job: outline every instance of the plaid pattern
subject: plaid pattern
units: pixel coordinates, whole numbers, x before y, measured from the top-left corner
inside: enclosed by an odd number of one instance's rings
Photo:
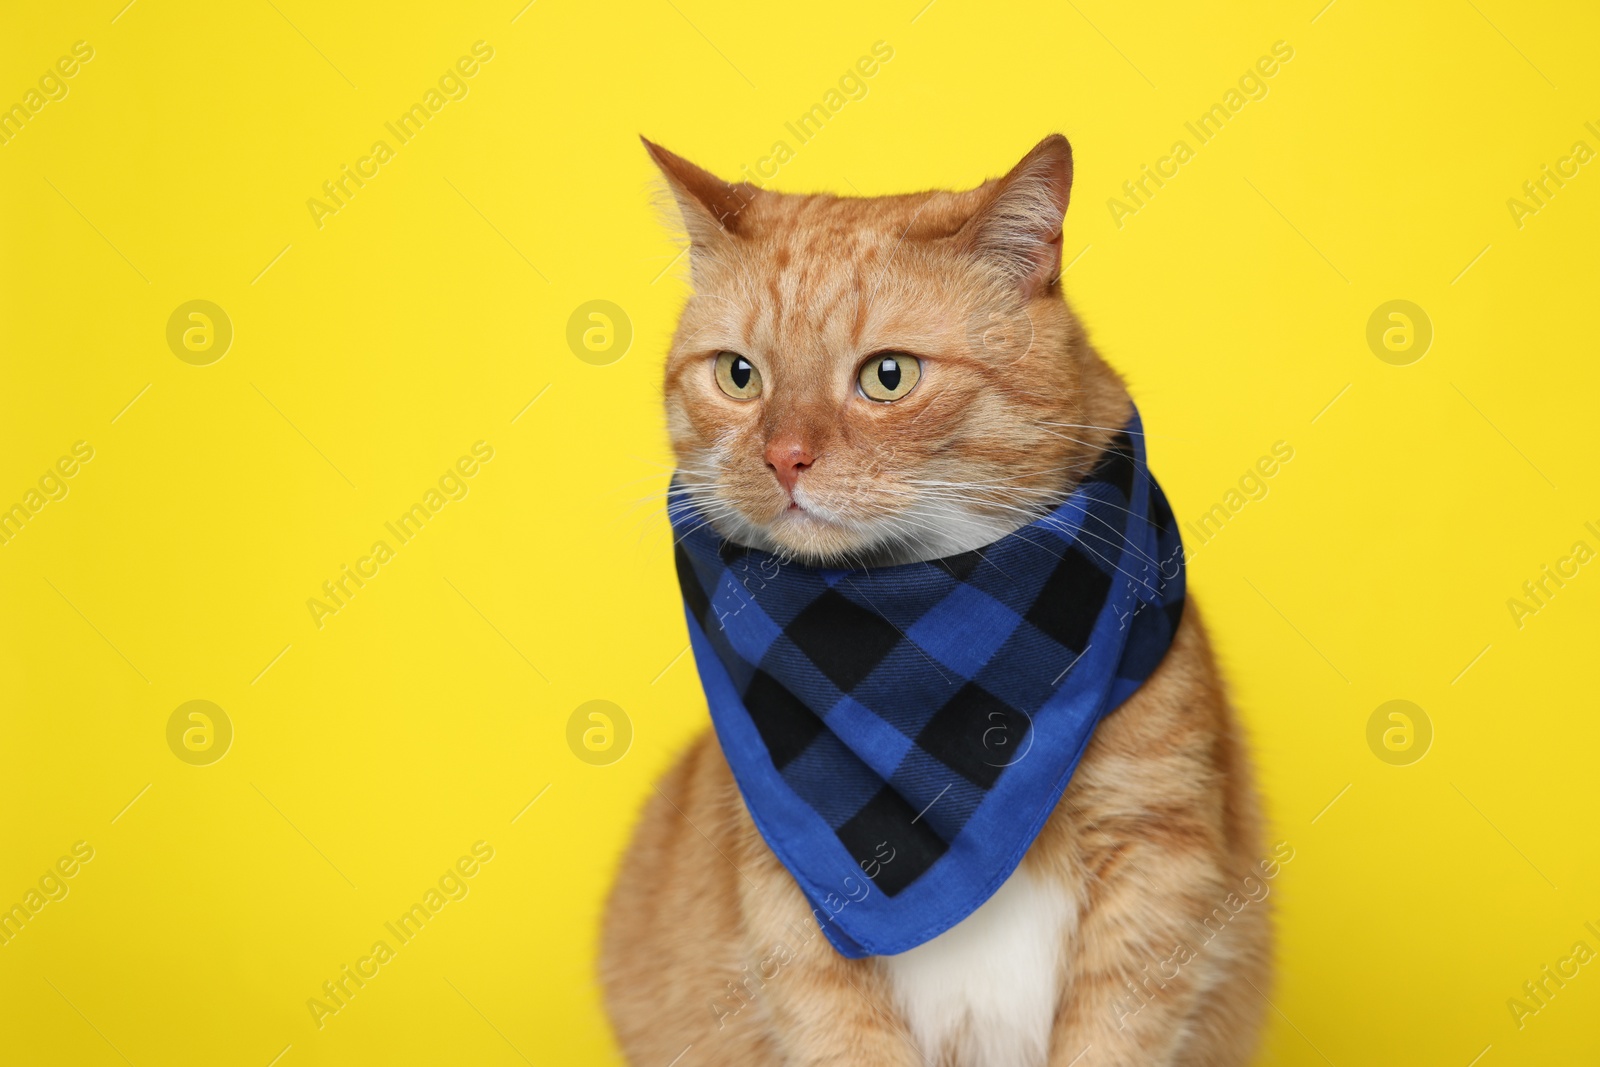
[[[841,877],[869,874],[878,893],[841,911],[823,927],[845,955],[904,951],[974,911],[1015,866],[1059,797],[1095,724],[1142,683],[1164,656],[1184,608],[1183,551],[1171,510],[1145,467],[1142,431],[1136,416],[1084,483],[1053,513],[982,549],[939,560],[864,571],[809,568],[722,541],[677,488],[672,495],[677,567],[697,658],[720,739],[762,833],[816,904],[843,892]]]

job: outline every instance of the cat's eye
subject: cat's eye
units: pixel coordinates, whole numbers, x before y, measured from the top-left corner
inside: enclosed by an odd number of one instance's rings
[[[920,378],[921,370],[920,361],[915,357],[899,351],[875,354],[861,368],[858,379],[862,393],[871,400],[882,402],[892,402],[905,396],[914,388]]]
[[[741,400],[749,400],[759,396],[762,390],[762,380],[759,370],[745,357],[732,351],[721,351],[715,356],[714,375],[717,383],[724,393],[733,398]]]

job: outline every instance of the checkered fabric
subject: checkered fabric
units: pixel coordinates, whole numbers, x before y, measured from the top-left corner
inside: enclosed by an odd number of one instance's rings
[[[1170,508],[1146,467],[1143,432],[1136,414],[1085,481],[1054,512],[981,549],[934,561],[867,570],[818,569],[724,542],[676,486],[671,500],[679,577],[698,665],[720,740],[758,829],[809,897],[831,942],[846,957],[898,953],[928,940],[974,911],[1008,877],[1054,808],[1097,722],[1130,695],[1160,663],[1175,633],[1184,605],[1183,549]]]

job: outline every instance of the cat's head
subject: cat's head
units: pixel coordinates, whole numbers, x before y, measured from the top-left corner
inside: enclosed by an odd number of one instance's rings
[[[646,140],[645,144],[666,178],[690,241],[693,290],[673,340],[664,375],[668,426],[682,481],[695,505],[723,535],[738,543],[821,564],[897,562],[941,556],[987,544],[1048,510],[1092,466],[1101,446],[1126,416],[1126,397],[1114,375],[1094,355],[1061,294],[1062,227],[1072,179],[1072,149],[1056,134],[1039,143],[1010,173],[972,190],[869,198],[782,194],[723,180]]]

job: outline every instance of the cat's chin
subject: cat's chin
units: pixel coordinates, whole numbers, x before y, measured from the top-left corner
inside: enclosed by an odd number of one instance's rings
[[[733,542],[809,566],[828,568],[866,568],[890,566],[944,557],[984,546],[1006,535],[1020,523],[1010,517],[992,518],[963,513],[942,512],[937,522],[914,514],[862,523],[831,516],[818,509],[801,506],[787,508],[763,523],[742,516],[734,529],[717,525],[721,534]]]
[[[861,533],[816,510],[797,505],[789,505],[756,531],[762,547],[777,554],[813,566],[841,566],[861,559],[864,538]]]
[[[751,515],[744,506],[725,499],[707,509],[711,526],[730,543],[771,554],[782,560],[822,568],[874,568],[938,559],[985,547],[1035,518],[1035,514],[1012,510],[996,514],[954,505],[939,499],[916,500],[899,512],[863,516],[837,512],[802,487],[796,498],[772,501],[760,515]],[[1039,514],[1048,510],[1054,502],[1040,501]]]
[[[745,515],[725,516],[712,520],[712,526],[731,543],[773,554],[783,560],[818,567],[850,567],[883,563],[882,553],[876,550],[871,536],[850,525],[803,507],[790,507],[763,521]]]

